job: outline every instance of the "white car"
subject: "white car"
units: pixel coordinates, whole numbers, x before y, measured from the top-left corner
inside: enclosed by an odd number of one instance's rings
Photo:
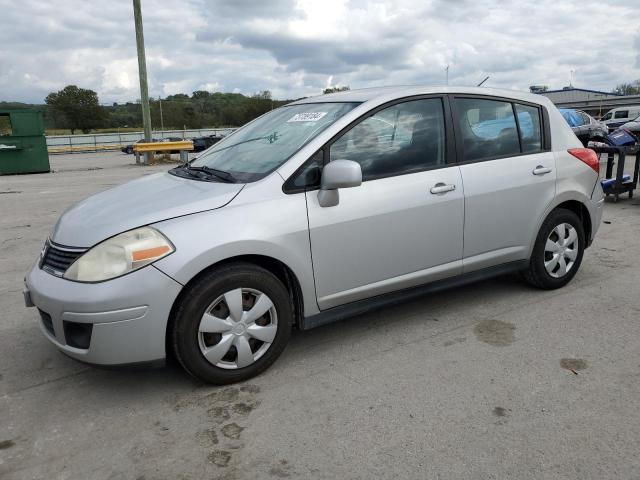
[[[604,115],[600,121],[606,125],[610,132],[612,132],[626,123],[635,119],[640,115],[640,105],[634,105],[630,106],[620,107],[611,110]]]

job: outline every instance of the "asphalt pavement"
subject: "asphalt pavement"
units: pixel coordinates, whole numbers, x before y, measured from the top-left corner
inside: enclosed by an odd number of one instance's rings
[[[216,388],[195,382],[174,365],[159,369],[105,370],[82,365],[60,354],[42,335],[37,324],[37,311],[23,307],[22,281],[61,211],[80,199],[133,178],[168,169],[168,165],[145,167],[133,165],[133,157],[118,153],[51,156],[54,173],[0,177],[0,479],[32,479],[324,479],[616,479],[640,479],[640,199],[606,202],[603,225],[574,280],[566,288],[550,292],[535,290],[513,275],[438,293],[310,331],[295,332],[284,354],[266,373],[243,384]]]

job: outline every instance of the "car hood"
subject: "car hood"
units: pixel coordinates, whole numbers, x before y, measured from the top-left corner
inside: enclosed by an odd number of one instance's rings
[[[206,182],[177,177],[168,173],[160,173],[147,176],[99,193],[81,201],[64,212],[56,224],[51,235],[51,241],[62,245],[88,248],[105,239],[127,230],[172,218],[222,207],[231,201],[242,189],[245,184]]]
[[[635,121],[631,121],[623,124],[620,128],[622,128],[634,131],[639,130],[640,130],[640,122]]]

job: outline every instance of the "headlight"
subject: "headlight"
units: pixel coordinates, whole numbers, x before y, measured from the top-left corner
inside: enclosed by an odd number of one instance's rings
[[[95,246],[81,256],[68,268],[62,278],[82,282],[98,282],[114,278],[139,269],[156,261],[175,251],[174,247],[168,239],[153,227],[143,227],[122,233],[110,238]]]

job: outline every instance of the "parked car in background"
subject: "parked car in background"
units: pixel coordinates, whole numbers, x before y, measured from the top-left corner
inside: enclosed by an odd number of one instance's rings
[[[121,148],[121,152],[128,154],[134,154],[134,145],[138,143],[144,143],[145,141],[144,139],[140,139],[132,144],[127,145]],[[167,137],[169,138],[155,139],[150,140],[153,142],[169,142],[182,141],[183,139],[179,137]],[[179,153],[179,151],[175,150],[168,153]]]
[[[634,105],[632,106],[619,107],[611,110],[604,115],[601,120],[607,127],[610,133],[624,124],[640,116],[640,105]]]
[[[194,146],[194,152],[200,152],[205,150],[215,144],[223,138],[222,136],[211,135],[207,136],[197,137],[192,139]]]
[[[559,108],[560,112],[581,142],[586,147],[590,141],[606,143],[606,138],[609,133],[607,126],[603,123],[599,121],[582,111],[573,109]]]
[[[640,116],[624,124],[619,128],[621,128],[628,131],[632,133],[637,137],[639,137],[640,135]]]
[[[544,96],[483,88],[413,86],[355,90],[302,99],[269,112],[232,133],[197,158],[166,172],[146,176],[85,199],[62,214],[25,279],[24,303],[38,308],[38,322],[45,337],[66,355],[87,363],[110,365],[158,361],[173,353],[188,372],[204,381],[219,384],[242,381],[262,372],[277,359],[287,344],[293,328],[308,329],[429,292],[502,273],[520,271],[533,286],[544,289],[561,288],[573,279],[600,225],[604,202],[596,153],[582,145],[551,101]]]

